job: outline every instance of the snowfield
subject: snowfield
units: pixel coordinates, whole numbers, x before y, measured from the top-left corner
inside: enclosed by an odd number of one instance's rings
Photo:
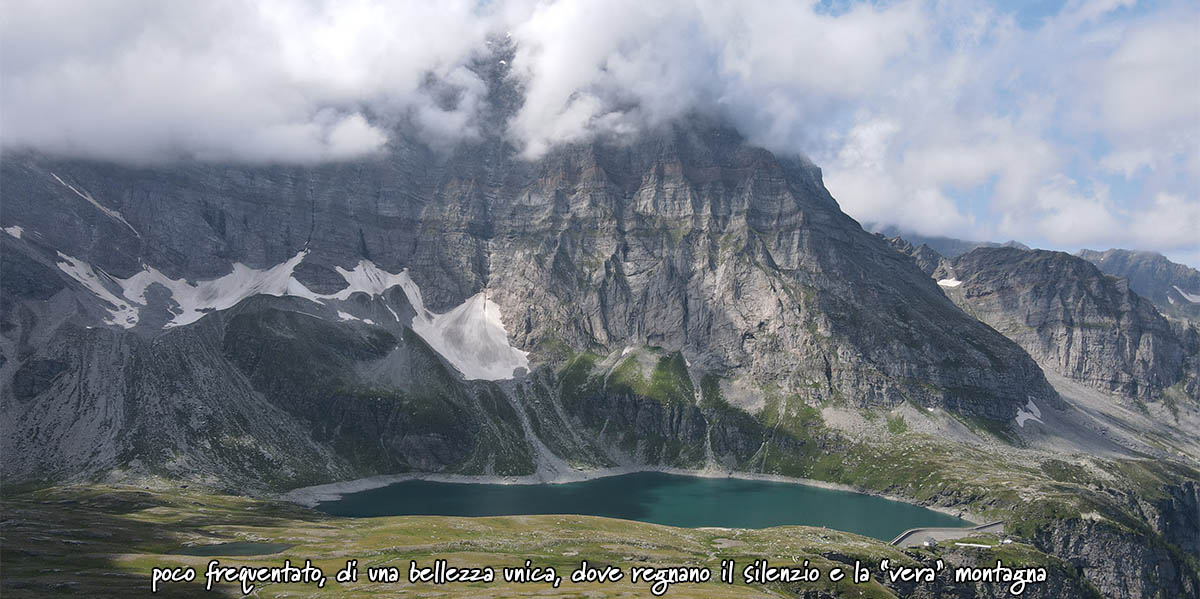
[[[60,261],[56,264],[62,271],[77,281],[101,300],[109,305],[110,318],[104,321],[108,324],[130,328],[136,325],[139,319],[139,310],[111,292],[105,283],[113,284],[117,280],[112,278],[102,271],[97,272],[90,264],[59,252],[58,256]]]
[[[395,274],[382,270],[369,260],[361,260],[353,269],[335,268],[348,285],[334,294],[316,294],[293,277],[294,270],[308,254],[305,249],[283,263],[264,269],[255,269],[240,263],[232,264],[232,272],[215,279],[193,283],[183,279],[172,279],[150,266],[126,279],[113,277],[83,261],[60,253],[58,267],[108,305],[110,314],[107,324],[131,328],[139,324],[140,308],[147,306],[146,292],[151,285],[157,284],[168,290],[174,316],[163,328],[169,328],[193,323],[211,311],[229,309],[245,299],[257,295],[300,297],[319,304],[346,301],[357,292],[377,297],[399,285],[416,313],[411,326],[419,336],[469,380],[504,380],[513,378],[518,369],[529,369],[528,354],[510,346],[498,305],[488,299],[485,291],[478,293],[444,314],[437,314],[425,308],[420,290],[406,270]],[[358,320],[374,326],[373,320],[361,318],[343,310],[336,310],[341,321]],[[393,318],[399,322],[399,315],[385,303]]]
[[[317,296],[292,277],[293,270],[303,259],[308,252],[302,251],[286,262],[264,270],[257,270],[240,263],[234,263],[232,272],[219,278],[194,284],[182,279],[171,279],[155,269],[149,267],[126,280],[118,280],[125,298],[143,306],[147,303],[145,293],[150,284],[157,283],[167,288],[172,298],[178,305],[178,311],[172,310],[176,315],[164,328],[168,328],[193,323],[210,311],[228,309],[245,299],[254,295],[297,296],[316,301]]]
[[[512,379],[517,368],[528,369],[528,353],[509,346],[506,330],[501,319],[499,306],[487,299],[486,292],[477,293],[462,304],[443,314],[436,314],[425,309],[419,288],[404,272],[403,290],[417,314],[412,323],[413,330],[469,380],[499,380]]]
[[[1031,420],[1044,424],[1041,418],[1041,412],[1032,399],[1029,399],[1024,409],[1019,407],[1016,416],[1016,423],[1023,428],[1026,421]]]
[[[1184,291],[1177,286],[1173,285],[1173,287],[1183,298],[1192,303],[1200,303],[1200,294],[1191,294]]]

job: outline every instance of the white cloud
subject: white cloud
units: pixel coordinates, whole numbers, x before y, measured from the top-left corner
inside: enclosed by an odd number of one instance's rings
[[[1164,16],[1135,24],[1125,29],[1120,43],[1105,59],[1098,73],[1103,122],[1105,126],[1119,132],[1134,136],[1163,127],[1189,127],[1194,129],[1197,125],[1197,103],[1200,99],[1200,26],[1195,18],[1178,20]]]
[[[1074,3],[1033,30],[1015,27],[1008,18],[975,4],[967,25],[953,12],[963,5],[935,5],[927,15],[937,36],[955,39],[945,46],[924,46],[896,67],[905,83],[882,82],[879,89],[855,99],[860,110],[847,135],[835,131],[813,157],[826,168],[828,187],[849,213],[864,221],[895,225],[922,233],[1018,240],[1065,249],[1087,245],[1124,245],[1189,254],[1200,249],[1200,231],[1192,216],[1200,189],[1200,36],[1194,35],[1200,16],[1193,6],[1171,5],[1128,18],[1105,20],[1126,3]],[[930,188],[949,198],[985,197],[985,203],[970,214],[958,214],[953,201],[914,215],[919,191]],[[868,157],[861,154],[859,131],[878,121],[893,123],[893,130]],[[1113,174],[1128,182],[1117,192],[1108,191]]]
[[[1044,238],[1053,239],[1062,244],[1071,245],[1086,244],[1095,239],[1110,235],[1121,225],[1114,213],[1107,188],[1101,188],[1088,195],[1080,191],[1076,182],[1060,175],[1053,178],[1034,192],[1035,203],[1028,214],[1021,214],[1006,224],[1005,231],[1015,236],[1026,232],[1024,228],[1033,225],[1037,234]]]
[[[1132,220],[1130,228],[1130,239],[1140,247],[1149,248],[1161,247],[1200,250],[1200,200],[1193,199],[1189,201],[1179,196],[1166,193],[1158,193],[1148,209],[1139,211]]]
[[[387,141],[386,121],[368,122],[366,111],[398,119],[419,112],[419,122],[444,135],[472,135],[469,117],[440,109],[422,86],[428,77],[456,80],[467,92],[466,109],[483,86],[463,79],[460,66],[483,43],[490,26],[469,1],[380,3],[367,1],[298,3],[273,0],[249,3],[216,0],[196,3],[126,2],[7,2],[0,27],[3,44],[0,124],[6,146],[29,146],[50,152],[138,161],[185,157],[261,161],[309,162],[344,159],[378,150]],[[457,119],[453,127],[436,127],[436,116]]]
[[[903,2],[884,8],[860,5],[837,17],[817,13],[811,4],[734,4],[710,1],[620,2],[561,2],[539,6],[511,32],[518,48],[513,64],[516,76],[526,83],[526,101],[510,126],[514,137],[532,158],[558,143],[653,126],[695,110],[724,113],[756,141],[780,150],[801,151],[799,141],[818,131],[809,125],[839,112],[844,103],[876,87],[894,61],[910,50],[925,30],[919,3]]]
[[[1107,171],[1121,174],[1125,179],[1129,179],[1144,169],[1154,167],[1157,161],[1155,153],[1151,148],[1138,148],[1134,149],[1126,149],[1109,153],[1101,159],[1100,166]]]
[[[1200,9],[1185,1],[1132,9],[1130,0],[1074,0],[1033,25],[1019,25],[1003,3],[922,1],[850,4],[830,14],[814,2],[732,3],[715,0],[442,2],[349,0],[167,3],[135,0],[127,2],[8,2],[0,18],[0,130],[5,145],[124,160],[194,157],[212,160],[308,162],[349,159],[383,149],[393,125],[413,126],[438,146],[478,137],[486,83],[468,67],[489,51],[488,38],[509,32],[516,47],[511,74],[524,88],[524,101],[504,132],[526,158],[536,158],[558,145],[603,136],[625,137],[694,112],[722,115],[755,142],[776,151],[805,153],[824,168],[829,189],[850,214],[863,221],[897,225],[927,234],[1016,239],[1050,246],[1140,244],[1181,254],[1200,253],[1188,230],[1200,192]]]

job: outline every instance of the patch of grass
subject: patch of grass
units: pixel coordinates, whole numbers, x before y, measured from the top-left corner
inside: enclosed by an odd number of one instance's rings
[[[610,373],[607,380],[607,387],[615,391],[621,391],[638,395],[645,395],[646,389],[646,382],[635,354],[622,360]]]
[[[805,403],[799,396],[783,396],[778,391],[771,389],[765,389],[765,397],[764,408],[760,414],[760,418],[764,427],[781,429],[797,439],[808,439],[825,430],[824,421],[818,409]]]
[[[684,358],[681,353],[677,351],[660,358],[651,376],[647,396],[663,403],[690,404],[694,402],[695,392]]]
[[[594,354],[586,353],[572,355],[559,377],[560,393],[564,404],[570,406],[579,402],[596,389],[597,385],[591,376],[599,357]]]
[[[974,432],[986,434],[1012,445],[1020,447],[1025,445],[1024,441],[1012,430],[1011,424],[1007,421],[999,421],[981,417],[967,415],[955,412],[949,413]]]
[[[5,516],[4,573],[0,588],[5,599],[55,595],[123,598],[149,594],[152,567],[193,567],[199,575],[196,583],[167,583],[158,593],[174,597],[241,596],[236,583],[218,583],[211,594],[204,590],[203,571],[210,558],[170,553],[185,547],[239,542],[272,543],[291,546],[274,555],[219,557],[222,566],[270,567],[310,560],[330,577],[324,589],[298,584],[256,584],[255,596],[265,598],[308,596],[366,597],[387,596],[507,597],[544,594],[607,597],[649,596],[648,585],[629,582],[630,566],[693,566],[710,568],[714,582],[672,585],[666,596],[684,598],[743,598],[768,596],[846,596],[886,598],[896,594],[879,580],[857,585],[824,581],[799,585],[724,584],[715,580],[721,560],[734,559],[740,568],[760,558],[778,566],[805,561],[824,570],[858,560],[873,564],[884,558],[901,565],[930,565],[935,557],[924,553],[906,553],[884,542],[834,530],[797,526],[751,530],[678,528],[598,517],[561,515],[467,518],[419,516],[353,519],[333,517],[284,503],[221,495],[199,490],[84,485],[46,489],[18,497],[6,496],[2,505]],[[498,580],[490,584],[408,584],[406,578],[409,559],[430,567],[435,559],[444,559],[453,567],[494,567]],[[553,567],[564,580],[557,590],[548,585],[504,583],[499,568],[520,566],[528,559],[536,566]],[[583,560],[601,567],[611,564],[628,573],[619,583],[573,584],[566,578]],[[374,583],[367,580],[366,568],[388,566],[400,568],[402,583]],[[357,559],[360,577],[356,583],[338,583],[332,575],[350,559]],[[1054,564],[1053,558],[1021,546],[1019,559],[1031,565]],[[951,564],[971,557],[945,555]],[[1064,582],[1078,578],[1067,572]]]
[[[1027,504],[1010,519],[1006,525],[1006,529],[1011,533],[1024,538],[1034,538],[1039,531],[1052,523],[1069,519],[1078,519],[1081,515],[1078,509],[1063,501],[1055,500],[1039,500]]]
[[[894,435],[899,435],[907,432],[908,428],[906,421],[902,415],[897,415],[893,416],[889,415],[887,418],[887,428],[888,432]]]
[[[700,384],[701,397],[700,402],[700,407],[713,409],[722,408],[728,408],[729,405],[724,398],[720,388],[720,378],[713,374],[709,373],[704,375],[701,379]]]
[[[609,389],[645,397],[669,405],[686,405],[694,402],[695,390],[689,375],[685,360],[678,350],[660,358],[649,377],[644,376],[636,355],[625,358],[611,373],[608,378]]]
[[[1043,461],[1040,465],[1041,470],[1048,476],[1054,480],[1061,482],[1069,482],[1084,485],[1094,484],[1095,480],[1084,467],[1055,459]]]

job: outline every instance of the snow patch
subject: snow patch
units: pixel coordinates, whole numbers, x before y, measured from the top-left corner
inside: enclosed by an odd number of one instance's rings
[[[101,270],[98,272],[88,263],[62,253],[58,252],[59,261],[57,265],[62,271],[77,281],[99,298],[110,305],[110,319],[104,320],[106,324],[121,326],[127,328],[135,326],[140,318],[138,309],[113,293],[105,284],[114,285],[120,282]]]
[[[413,330],[469,380],[510,380],[518,368],[529,369],[527,353],[512,347],[509,343],[498,305],[488,299],[485,292],[477,293],[462,304],[443,314],[435,314],[425,308],[419,288],[407,275],[406,271],[397,276],[402,276],[402,288],[416,312],[412,325]]]
[[[1183,298],[1192,303],[1200,303],[1200,294],[1191,294],[1184,291],[1177,286],[1173,285],[1173,287]]]
[[[170,328],[195,322],[208,312],[226,309],[253,295],[296,296],[319,302],[319,296],[313,293],[292,277],[293,270],[303,259],[307,252],[301,251],[291,259],[268,269],[254,269],[240,263],[234,263],[232,272],[216,279],[192,283],[184,279],[172,279],[153,267],[148,267],[126,279],[117,278],[79,259],[59,253],[59,267],[100,299],[116,307],[111,311],[112,317],[107,323],[129,328],[138,325],[141,307],[147,306],[146,292],[151,285],[158,284],[167,289],[171,299],[176,305],[170,311],[176,316],[163,327]],[[120,296],[115,293],[111,288],[119,289]]]
[[[345,300],[355,293],[362,292],[372,296],[381,295],[388,289],[397,285],[405,286],[406,284],[415,286],[408,277],[406,270],[398,274],[391,274],[377,267],[373,262],[363,259],[351,271],[338,267],[334,268],[346,281],[349,286],[334,294],[319,296],[329,299]]]
[[[942,279],[937,281],[937,284],[942,287],[955,288],[961,285],[962,283],[961,281],[955,278],[948,279]]]
[[[1016,419],[1017,424],[1023,428],[1026,421],[1029,420],[1033,420],[1043,424],[1045,423],[1041,420],[1041,411],[1030,398],[1024,408],[1018,408]]]
[[[336,269],[347,282],[348,287],[332,294],[315,294],[293,277],[293,271],[308,255],[305,249],[283,263],[264,269],[256,269],[235,262],[231,273],[215,279],[193,283],[183,279],[172,279],[150,266],[126,279],[112,277],[84,262],[60,253],[60,268],[105,302],[114,306],[108,323],[130,328],[139,322],[139,308],[147,305],[146,291],[154,283],[166,288],[176,306],[170,311],[176,316],[163,327],[168,328],[193,323],[211,311],[227,309],[253,295],[298,296],[322,305],[325,300],[347,300],[352,294],[360,292],[376,296],[399,284],[416,313],[412,325],[415,332],[469,380],[504,380],[513,378],[515,370],[529,368],[528,354],[513,347],[509,343],[498,305],[488,299],[485,292],[480,292],[443,315],[426,310],[419,288],[405,270],[397,274],[389,273],[362,259],[354,269]],[[339,310],[336,315],[342,320],[358,320],[373,325],[377,323]],[[398,322],[399,315],[388,306],[389,311]],[[119,288],[120,296],[113,292],[110,288]]]
[[[96,200],[88,193],[80,190],[65,182],[55,174],[51,172],[50,174],[61,184],[68,188],[78,196],[88,202],[108,216],[122,223],[138,236],[140,237],[140,233],[128,222],[124,218],[118,211],[105,207]]]
[[[9,235],[17,239],[21,239],[23,234],[23,227],[16,225],[11,226],[3,228],[3,231]]]
[[[154,283],[160,284],[169,290],[173,301],[178,305],[178,311],[172,310],[176,315],[164,328],[186,325],[196,321],[211,311],[228,309],[246,298],[256,295],[289,296],[302,297],[319,303],[319,296],[310,291],[292,276],[294,269],[307,255],[306,249],[284,262],[270,268],[261,270],[252,268],[240,263],[234,263],[232,272],[216,279],[191,283],[183,279],[171,279],[157,270],[149,267],[127,279],[118,280],[124,296],[133,302],[145,306],[147,302],[145,295],[147,288]]]
[[[193,323],[210,311],[227,309],[254,295],[290,296],[299,297],[321,304],[330,299],[344,300],[357,291],[377,295],[396,285],[415,287],[405,272],[393,275],[364,260],[353,270],[337,269],[349,286],[334,294],[316,294],[294,278],[293,271],[306,258],[307,250],[302,250],[286,261],[266,269],[256,269],[241,263],[233,263],[231,272],[215,279],[192,282],[185,279],[173,279],[150,266],[126,279],[113,277],[83,261],[60,253],[63,262],[60,267],[101,299],[120,308],[110,323],[128,328],[137,325],[139,308],[147,306],[146,292],[151,285],[158,284],[168,290],[170,298],[176,305],[170,311],[176,316],[163,327],[168,328]],[[338,312],[339,318],[354,317],[344,312]],[[119,288],[120,299],[109,287]],[[389,307],[394,318],[398,321],[400,317]]]

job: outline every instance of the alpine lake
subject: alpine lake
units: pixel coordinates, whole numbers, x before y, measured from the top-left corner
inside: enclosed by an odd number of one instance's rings
[[[968,527],[971,522],[922,507],[875,496],[796,483],[732,478],[712,478],[650,472],[642,472],[560,484],[504,484],[456,483],[410,480],[345,495],[336,500],[320,503],[316,508],[333,516],[360,517],[409,515],[478,516],[565,514],[600,516],[689,528],[717,527],[758,529],[786,525],[799,525],[825,527],[889,541],[907,529],[921,527]]]

